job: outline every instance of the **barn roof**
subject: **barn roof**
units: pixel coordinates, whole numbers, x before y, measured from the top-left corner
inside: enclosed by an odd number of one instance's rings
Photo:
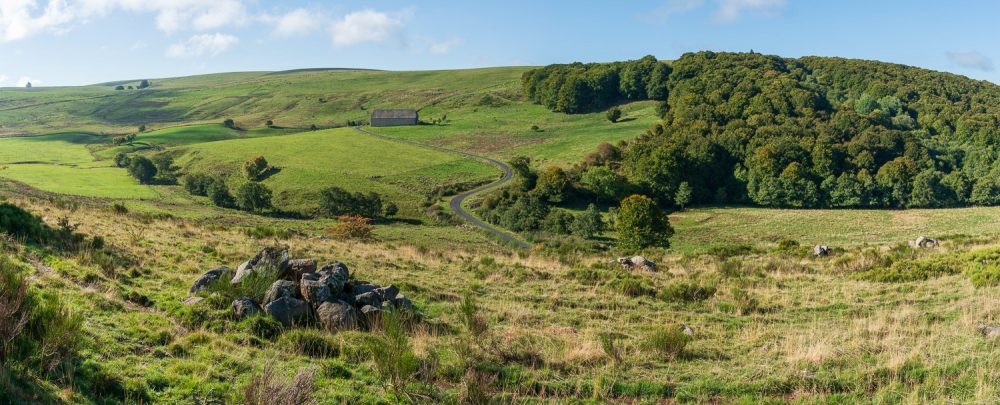
[[[413,119],[417,118],[417,111],[412,109],[375,109],[372,114],[372,118],[376,119],[381,118],[404,118]]]

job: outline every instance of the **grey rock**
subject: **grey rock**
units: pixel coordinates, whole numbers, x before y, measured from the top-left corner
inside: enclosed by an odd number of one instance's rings
[[[694,334],[693,329],[688,326],[684,326],[682,333],[686,334],[684,335],[693,336]]]
[[[358,320],[357,311],[354,307],[347,303],[342,301],[328,301],[321,304],[317,309],[317,317],[321,327],[327,331],[332,332],[353,329],[358,326]]]
[[[263,302],[265,305],[283,297],[293,298],[297,298],[298,286],[295,282],[284,280],[277,280],[270,286],[265,294]]]
[[[194,305],[204,300],[204,298],[203,297],[191,296],[193,297],[188,297],[183,300],[181,304],[188,305]]]
[[[989,338],[993,338],[1000,337],[1000,327],[981,324],[977,326],[977,331],[982,335]]]
[[[349,280],[349,272],[346,266],[340,263],[332,263],[321,267],[316,273],[325,278],[325,281],[329,286],[331,293],[336,293],[342,291]]]
[[[923,236],[919,236],[913,243],[914,246],[920,248],[931,248],[938,247],[940,244],[938,240]]]
[[[289,261],[289,277],[293,280],[300,280],[304,274],[317,272],[317,263],[315,259],[294,259]]]
[[[232,306],[233,312],[236,319],[241,320],[255,315],[262,312],[262,310],[259,304],[250,298],[245,297],[233,301]]]
[[[646,270],[651,271],[656,271],[656,264],[653,262],[648,260],[642,256],[635,256],[628,260],[632,263],[632,268],[637,268]]]
[[[827,246],[823,245],[816,245],[814,248],[813,252],[813,256],[816,257],[825,257],[829,256],[832,252],[832,249]]]
[[[240,266],[231,282],[234,284],[239,283],[251,274],[260,271],[273,271],[279,277],[283,277],[287,276],[289,269],[289,258],[287,248],[266,247],[251,259]]]
[[[412,302],[406,297],[402,294],[398,294],[393,300],[393,304],[396,308],[403,309],[411,311],[414,309]]]
[[[358,295],[377,290],[381,286],[365,282],[359,282],[357,283],[352,283],[350,286],[350,290],[353,295]]]
[[[309,318],[310,312],[310,307],[306,302],[295,298],[283,297],[267,304],[263,310],[270,316],[282,323],[285,327],[289,327],[295,324],[303,322]]]
[[[320,276],[316,273],[309,273],[303,275],[300,282],[300,292],[304,300],[314,305],[318,305],[322,302],[331,300],[333,296],[328,285],[326,276]]]
[[[390,301],[396,298],[396,297],[400,292],[399,288],[393,285],[388,285],[390,286],[380,288],[375,290],[375,294],[376,293],[381,296],[383,301]]]
[[[228,276],[232,272],[229,268],[223,266],[210,270],[198,277],[192,285],[189,291],[193,294],[208,289],[210,285]]]
[[[374,306],[369,305],[365,305],[360,309],[361,315],[361,320],[364,325],[369,328],[381,322],[382,313],[382,309]]]
[[[375,291],[370,292],[363,293],[355,296],[355,301],[357,305],[364,306],[380,307],[382,300],[381,294]]]

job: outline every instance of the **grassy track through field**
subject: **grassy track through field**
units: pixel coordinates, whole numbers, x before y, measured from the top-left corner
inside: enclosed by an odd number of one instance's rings
[[[365,134],[408,144],[460,155],[472,159],[482,160],[497,166],[504,172],[504,176],[496,181],[475,189],[461,193],[453,197],[449,202],[451,209],[468,222],[507,241],[512,242],[523,248],[531,248],[531,244],[516,237],[512,234],[484,222],[464,209],[463,204],[468,197],[499,187],[509,182],[513,177],[513,171],[507,164],[501,161],[484,156],[476,155],[456,150],[430,145],[423,144],[413,141],[380,134],[358,127],[354,128]]]

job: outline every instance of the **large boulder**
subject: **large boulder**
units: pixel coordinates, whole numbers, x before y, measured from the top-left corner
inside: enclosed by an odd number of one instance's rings
[[[393,285],[389,285],[389,286],[376,289],[375,292],[380,295],[383,301],[390,301],[396,298],[400,292],[399,288]]]
[[[255,315],[263,311],[262,310],[259,304],[250,298],[245,297],[233,301],[232,308],[234,315],[237,320],[241,320]]]
[[[285,327],[289,327],[293,325],[307,321],[310,314],[310,307],[306,302],[295,298],[283,297],[267,304],[264,308],[265,313],[277,320]]]
[[[189,291],[193,294],[207,289],[214,283],[226,277],[228,277],[231,271],[228,267],[223,266],[208,271],[195,280]]]
[[[347,267],[341,263],[332,263],[321,267],[316,273],[321,276],[330,288],[331,293],[337,293],[343,290],[349,279],[349,272]]]
[[[315,259],[294,259],[289,261],[289,278],[293,280],[300,280],[304,274],[317,272],[317,263]]]
[[[913,243],[914,246],[918,248],[931,248],[938,247],[940,244],[938,240],[923,236],[919,236]]]
[[[636,269],[643,269],[649,271],[656,271],[656,264],[653,262],[648,260],[642,256],[635,256],[628,260],[631,262],[631,268]]]
[[[982,335],[989,338],[993,338],[1000,337],[1000,327],[988,325],[980,324],[977,327],[977,331]]]
[[[354,307],[347,303],[342,301],[328,301],[321,304],[317,309],[317,317],[321,327],[327,331],[332,332],[353,329],[358,326],[358,318],[357,311]]]
[[[274,272],[277,277],[283,277],[287,276],[289,269],[289,257],[287,248],[267,247],[262,250],[250,260],[241,264],[237,270],[236,274],[230,282],[234,284],[240,283],[244,279],[255,272],[268,271]]]
[[[370,283],[365,281],[353,281],[348,284],[347,290],[353,295],[358,295],[374,291],[382,287],[378,286],[380,285]]]
[[[814,248],[813,252],[813,256],[816,257],[825,257],[829,256],[832,252],[832,249],[827,246],[823,245],[816,245]]]
[[[325,301],[329,301],[333,299],[333,295],[328,284],[328,276],[322,276],[318,273],[307,273],[302,276],[300,283],[300,293],[304,300],[314,305],[318,305]]]
[[[355,296],[354,300],[358,306],[364,306],[381,307],[382,300],[382,295],[375,291],[370,291]]]
[[[285,280],[276,280],[269,288],[265,294],[263,302],[265,305],[283,297],[293,298],[297,298],[299,289],[297,284],[293,282]]]

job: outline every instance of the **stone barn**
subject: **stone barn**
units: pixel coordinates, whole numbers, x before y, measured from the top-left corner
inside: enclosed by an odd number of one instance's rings
[[[402,126],[417,125],[419,120],[417,111],[412,109],[378,109],[373,111],[371,118],[371,127]]]

